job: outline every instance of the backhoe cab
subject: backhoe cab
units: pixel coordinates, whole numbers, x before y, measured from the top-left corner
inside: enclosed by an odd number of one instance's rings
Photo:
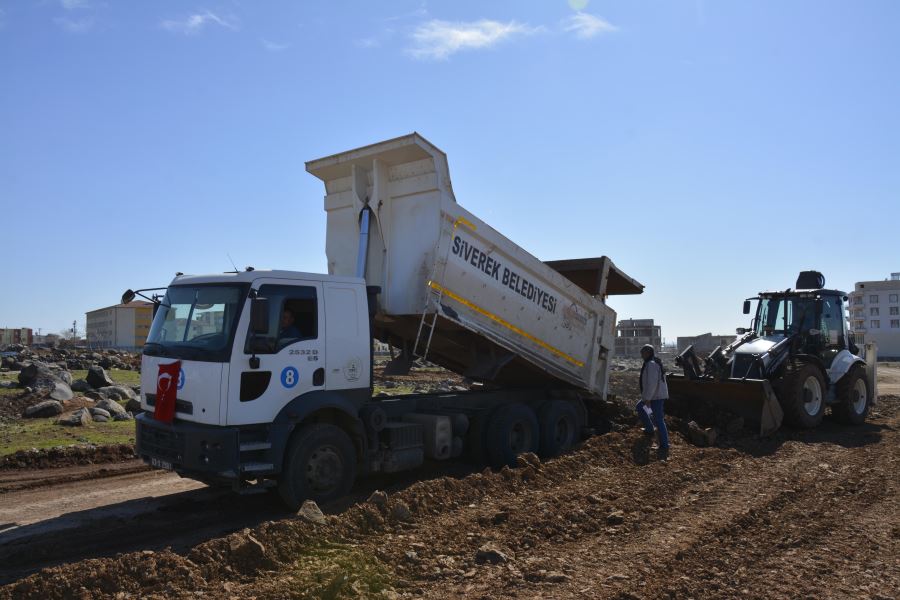
[[[875,347],[867,348],[868,366],[849,336],[843,307],[848,298],[842,291],[825,289],[825,278],[817,271],[801,272],[794,290],[764,292],[744,302],[744,314],[749,314],[752,300],[757,300],[756,312],[749,329],[738,328],[738,337],[729,346],[719,347],[701,360],[690,346],[676,358],[676,364],[683,369],[684,375],[669,374],[668,378],[671,397],[677,402],[704,400],[728,409],[760,424],[760,433],[767,434],[779,428],[783,419],[795,426],[809,428],[817,426],[823,418],[826,406],[831,406],[833,414],[844,422],[857,425],[864,421],[875,394]]]

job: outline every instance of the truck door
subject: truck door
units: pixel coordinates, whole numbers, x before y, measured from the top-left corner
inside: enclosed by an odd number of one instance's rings
[[[245,326],[243,344],[235,344],[229,384],[227,416],[227,424],[234,425],[271,422],[284,405],[297,396],[324,387],[325,347],[325,330],[324,307],[321,283],[278,280],[263,280],[254,286],[259,296],[269,300],[269,332],[266,336],[251,335],[248,319]],[[254,354],[259,360],[259,367],[254,370],[249,363]]]

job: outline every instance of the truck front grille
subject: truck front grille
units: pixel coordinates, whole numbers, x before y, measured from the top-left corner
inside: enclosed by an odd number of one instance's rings
[[[183,436],[179,433],[168,429],[158,428],[142,423],[138,430],[138,448],[140,453],[172,462],[182,462],[185,448]]]

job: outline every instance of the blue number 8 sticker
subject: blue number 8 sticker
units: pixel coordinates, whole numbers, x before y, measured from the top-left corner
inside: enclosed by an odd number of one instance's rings
[[[284,368],[281,374],[281,379],[282,385],[286,388],[292,388],[298,383],[299,379],[299,374],[296,368],[288,366]]]
[[[179,377],[177,387],[178,390],[180,390],[184,387],[186,378],[185,375],[183,368],[182,368],[179,373]]]

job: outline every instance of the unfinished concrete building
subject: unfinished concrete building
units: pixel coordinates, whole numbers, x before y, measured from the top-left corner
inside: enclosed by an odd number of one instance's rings
[[[662,345],[661,326],[655,325],[653,319],[628,319],[618,321],[615,343],[615,355],[619,357],[635,358],[640,356],[640,348],[646,344],[651,344],[659,353]]]
[[[707,354],[719,346],[725,346],[733,342],[736,338],[736,334],[715,335],[711,333],[705,333],[697,336],[681,336],[677,337],[677,352],[680,353],[690,346],[694,346],[694,351],[703,354]]]

